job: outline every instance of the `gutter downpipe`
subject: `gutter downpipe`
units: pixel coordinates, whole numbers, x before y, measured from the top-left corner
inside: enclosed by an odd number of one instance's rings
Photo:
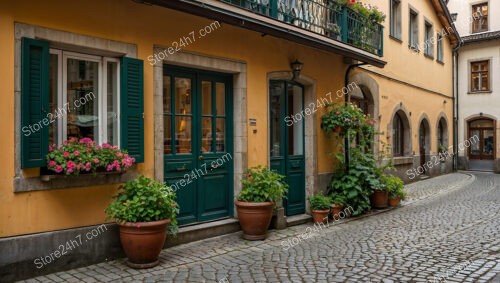
[[[453,167],[452,169],[455,173],[458,169],[458,135],[457,128],[458,130],[459,108],[459,102],[458,83],[459,79],[458,72],[458,61],[459,55],[458,50],[463,46],[463,42],[464,41],[460,40],[457,46],[453,50],[453,67],[452,78],[454,83],[453,86],[453,131],[454,135],[453,139]]]
[[[346,167],[346,171],[349,172],[350,162],[350,158],[349,147],[350,143],[348,134],[344,139],[344,158]],[[356,64],[350,64],[346,70],[344,84],[346,89],[349,90],[348,86],[349,84],[349,75],[351,70],[353,69],[364,65],[368,65],[368,63],[360,63]],[[350,98],[349,92],[344,96],[345,102],[344,100],[345,106],[347,106]]]

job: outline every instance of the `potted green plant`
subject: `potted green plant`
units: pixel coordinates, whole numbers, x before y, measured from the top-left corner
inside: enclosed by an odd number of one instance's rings
[[[308,198],[310,205],[311,210],[313,215],[313,219],[314,223],[324,223],[328,220],[328,216],[330,211],[330,198],[321,194],[316,194]]]
[[[266,167],[258,166],[249,169],[242,180],[242,190],[238,195],[235,203],[240,224],[243,231],[243,238],[249,240],[262,240],[266,238],[267,231],[272,217],[273,208],[285,195],[287,191],[287,184],[283,183],[284,176]]]
[[[331,197],[331,213],[333,218],[335,219],[336,214],[338,217],[339,213],[344,209],[344,207],[346,199],[344,195],[340,194],[333,194]]]
[[[133,268],[149,268],[155,266],[159,263],[158,257],[165,242],[168,225],[168,233],[175,235],[177,231],[177,224],[176,217],[179,212],[179,208],[175,200],[176,196],[172,189],[164,184],[143,176],[137,177],[137,179],[130,181],[119,187],[119,193],[114,197],[114,201],[105,210],[108,215],[108,219],[114,219],[119,226],[121,243],[128,258],[127,265]]]
[[[384,176],[383,180],[386,185],[388,191],[389,197],[389,205],[392,207],[396,207],[399,205],[400,201],[405,199],[406,197],[406,193],[404,190],[404,184],[402,180],[396,176],[388,175],[389,176]]]

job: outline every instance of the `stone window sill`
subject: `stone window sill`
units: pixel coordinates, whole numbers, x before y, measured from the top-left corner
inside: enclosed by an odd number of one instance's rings
[[[95,174],[84,174],[76,176],[58,175],[41,175],[37,177],[26,178],[17,176],[14,180],[14,192],[24,192],[45,190],[87,187],[105,185],[110,185],[123,183],[132,180],[138,176],[137,170],[131,168],[124,173],[114,172],[99,172]]]
[[[409,156],[398,156],[400,157],[395,157],[393,158],[393,162],[396,167],[398,165],[413,164],[413,157]]]

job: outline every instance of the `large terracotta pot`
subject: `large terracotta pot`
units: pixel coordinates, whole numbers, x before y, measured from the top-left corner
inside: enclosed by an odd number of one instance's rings
[[[127,222],[121,224],[117,223],[120,229],[120,237],[123,248],[128,259],[126,263],[129,267],[140,269],[153,267],[159,264],[158,258],[166,239],[167,227],[168,223],[172,220],[168,219],[163,220],[150,222],[139,222],[135,223]]]
[[[335,219],[335,216],[339,217],[339,213],[344,209],[344,206],[342,205],[332,204],[331,206],[331,210],[332,218]]]
[[[266,237],[267,231],[271,221],[274,204],[274,202],[248,202],[236,201],[235,203],[239,219],[240,225],[243,231],[243,238],[249,240],[264,240]]]
[[[400,198],[389,198],[389,204],[391,207],[395,207],[399,206],[400,202]]]
[[[312,210],[313,218],[313,220],[315,224],[326,223],[328,219],[328,215],[330,211],[329,209],[325,210]]]
[[[372,203],[372,207],[377,208],[383,209],[388,207],[388,192],[386,191],[374,191],[370,199]]]

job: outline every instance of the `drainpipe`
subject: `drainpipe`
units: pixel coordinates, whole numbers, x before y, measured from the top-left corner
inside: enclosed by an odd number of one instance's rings
[[[463,41],[460,40],[457,46],[453,50],[453,60],[452,64],[453,64],[452,70],[453,88],[453,134],[454,132],[453,139],[453,158],[452,162],[453,162],[452,170],[457,172],[458,168],[458,134],[459,108],[459,101],[458,84],[459,80],[458,71],[458,66],[459,68],[458,61],[459,55],[458,50],[463,46]]]
[[[345,161],[346,167],[346,171],[349,172],[350,158],[349,148],[350,144],[349,137],[347,134],[344,140],[344,149],[345,147],[344,154]],[[357,64],[353,64],[349,65],[346,71],[345,76],[344,84],[346,89],[349,90],[348,86],[349,84],[349,75],[351,70],[357,67],[363,66],[364,65],[368,65],[368,63],[359,63]],[[345,100],[345,104],[347,107],[349,100],[349,93],[348,93],[344,96]]]

